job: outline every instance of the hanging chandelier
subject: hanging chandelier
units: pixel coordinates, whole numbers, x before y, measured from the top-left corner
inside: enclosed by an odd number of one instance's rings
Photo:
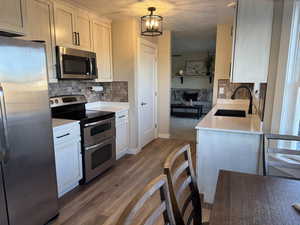
[[[146,36],[159,36],[163,34],[162,27],[163,16],[155,15],[152,13],[157,9],[154,7],[149,7],[148,10],[151,13],[148,15],[142,16],[141,19],[141,35]]]

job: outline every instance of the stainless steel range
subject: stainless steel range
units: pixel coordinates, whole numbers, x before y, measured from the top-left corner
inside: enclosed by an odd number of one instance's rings
[[[86,97],[79,95],[70,96],[59,96],[50,98],[50,104],[53,118],[58,118],[76,120],[80,120],[82,146],[83,168],[83,179],[80,183],[82,184],[90,181],[97,176],[114,165],[116,161],[115,127],[115,114],[112,112],[89,110],[85,110]]]

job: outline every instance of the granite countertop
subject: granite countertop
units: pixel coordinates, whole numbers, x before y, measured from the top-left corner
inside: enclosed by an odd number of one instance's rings
[[[247,114],[249,103],[249,100],[220,100],[218,99],[217,103],[207,115],[197,124],[195,128],[201,130],[206,130],[223,131],[238,133],[259,134],[263,134],[261,122],[257,114],[248,115],[248,114],[244,117],[234,117],[214,116],[215,112],[219,109],[245,110]]]
[[[67,124],[74,123],[78,123],[80,122],[75,120],[59,119],[52,119],[52,126],[53,128],[61,126]]]
[[[129,103],[127,102],[93,102],[91,103],[87,103],[86,105],[86,109],[91,110],[107,111],[114,112],[120,112],[129,110]]]

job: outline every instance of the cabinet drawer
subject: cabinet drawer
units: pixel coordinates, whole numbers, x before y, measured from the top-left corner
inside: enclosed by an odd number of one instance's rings
[[[116,115],[116,124],[121,124],[119,123],[127,122],[128,120],[128,112],[127,110],[125,111],[117,112]]]
[[[67,124],[62,126],[56,127],[53,129],[53,133],[54,143],[55,145],[69,141],[69,140],[80,139],[80,128],[79,124],[75,124],[74,123],[70,124]]]

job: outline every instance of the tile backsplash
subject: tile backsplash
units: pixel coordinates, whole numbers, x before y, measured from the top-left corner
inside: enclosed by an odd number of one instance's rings
[[[225,99],[230,99],[235,89],[240,86],[248,86],[253,92],[254,84],[250,83],[231,83],[229,79],[221,79],[219,80],[218,81],[218,98]],[[248,99],[249,97],[248,91],[244,89],[240,89],[236,94],[236,99]],[[222,89],[223,87],[223,93],[220,93],[220,89]]]
[[[124,102],[128,102],[128,82],[123,81],[117,82],[92,82],[90,81],[64,80],[62,81],[58,81],[58,83],[49,83],[49,97],[63,95],[85,95],[89,103],[90,102],[101,101]],[[103,92],[96,92],[92,90],[92,86],[103,86]]]

